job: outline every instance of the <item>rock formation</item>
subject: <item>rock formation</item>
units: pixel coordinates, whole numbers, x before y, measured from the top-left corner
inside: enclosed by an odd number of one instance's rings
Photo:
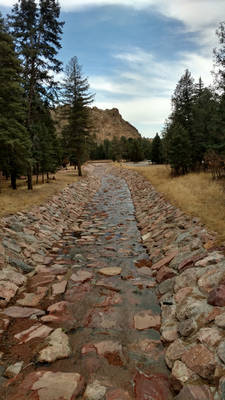
[[[123,119],[117,108],[103,110],[96,107],[92,107],[94,108],[90,108],[90,117],[91,133],[96,136],[96,141],[99,143],[103,142],[105,139],[112,140],[114,136],[119,139],[123,136],[127,138],[132,138],[136,139],[141,137],[141,136],[137,129],[128,122]],[[63,107],[59,107],[54,111],[52,112],[52,116],[56,124],[56,128],[59,135],[66,123],[66,121],[63,117]]]

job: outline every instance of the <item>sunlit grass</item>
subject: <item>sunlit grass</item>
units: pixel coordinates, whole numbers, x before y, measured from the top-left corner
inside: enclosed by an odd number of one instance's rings
[[[36,177],[33,177],[33,190],[28,192],[27,187],[26,180],[22,179],[17,181],[17,190],[12,190],[10,186],[10,181],[1,181],[0,186],[0,217],[10,214],[13,214],[19,211],[30,210],[33,206],[43,204],[50,198],[56,194],[63,189],[66,185],[74,182],[78,180],[77,172],[71,166],[67,170],[65,169],[59,171],[54,175],[55,179],[52,179],[53,175],[50,176],[49,183],[39,184],[35,185]],[[41,180],[41,176],[39,180]]]
[[[140,167],[127,167],[140,173],[149,180],[152,184],[159,192],[163,193],[165,198],[178,207],[186,213],[193,216],[199,217],[209,230],[217,232],[217,243],[225,243],[225,186],[224,181],[213,181],[210,173],[192,173],[178,177],[171,177],[170,172],[170,167],[163,165],[150,165],[152,166]]]

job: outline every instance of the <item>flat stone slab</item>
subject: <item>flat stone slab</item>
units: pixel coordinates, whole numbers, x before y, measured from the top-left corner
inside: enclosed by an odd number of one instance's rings
[[[107,276],[115,276],[121,274],[122,269],[118,267],[105,267],[107,268],[103,268],[97,271],[102,275]]]
[[[51,333],[53,329],[44,325],[40,324],[36,324],[34,325],[28,329],[21,332],[15,335],[16,340],[20,340],[20,343],[18,344],[26,343],[31,340],[35,338],[45,338]]]
[[[0,306],[4,306],[8,304],[12,298],[16,295],[18,288],[18,286],[11,282],[7,281],[0,281],[0,294],[1,298],[0,301]]]
[[[63,332],[62,328],[58,328],[48,337],[47,342],[48,344],[46,348],[42,349],[39,353],[38,360],[41,362],[53,362],[57,360],[58,359],[62,359],[68,357],[71,353],[71,349],[70,349],[68,336]]]
[[[64,280],[60,282],[52,285],[52,292],[53,296],[59,295],[64,293],[66,289],[67,283],[67,282],[68,281]]]
[[[138,313],[134,315],[134,325],[135,329],[142,330],[152,328],[159,328],[161,323],[161,319],[160,315],[154,314],[153,314],[151,310],[144,310],[146,311],[141,311]]]
[[[93,274],[87,271],[79,270],[77,272],[71,275],[71,280],[75,282],[80,283],[80,282],[82,283],[86,281],[91,279],[93,276]]]
[[[76,373],[53,372],[51,371],[37,371],[27,375],[25,379],[18,388],[17,393],[9,400],[21,400],[27,398],[27,394],[29,391],[29,399],[34,400],[74,400],[80,393],[83,389],[84,381],[80,374]]]
[[[10,317],[15,318],[27,318],[33,315],[40,316],[44,315],[45,313],[45,312],[39,309],[27,307],[12,306],[7,308],[2,312],[2,313]]]

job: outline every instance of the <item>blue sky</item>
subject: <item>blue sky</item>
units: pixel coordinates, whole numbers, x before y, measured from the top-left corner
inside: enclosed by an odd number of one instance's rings
[[[185,69],[189,68],[196,80],[201,76],[206,85],[212,83],[211,71],[213,67],[213,48],[218,44],[215,31],[221,21],[225,20],[225,0],[61,0],[61,17],[65,22],[62,46],[59,56],[65,65],[75,54],[83,68],[83,72],[88,78],[92,91],[96,93],[94,105],[104,109],[114,107],[118,108],[123,117],[136,127],[143,136],[152,137],[162,129],[165,120],[170,113],[171,97],[178,81]],[[14,0],[0,0],[0,10],[4,13],[9,12]]]

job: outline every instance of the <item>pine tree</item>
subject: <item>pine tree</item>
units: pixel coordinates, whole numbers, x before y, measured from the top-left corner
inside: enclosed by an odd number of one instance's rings
[[[64,108],[64,118],[66,117],[68,121],[63,133],[66,148],[68,150],[70,162],[78,167],[78,172],[79,176],[82,176],[82,172],[81,165],[88,159],[89,153],[88,139],[90,128],[91,130],[88,105],[93,102],[93,94],[90,93],[89,86],[87,78],[83,77],[81,66],[79,65],[77,57],[73,57],[68,64],[65,71],[66,77],[63,86],[64,104],[69,106]]]
[[[21,80],[20,75],[22,70],[15,51],[12,38],[6,30],[3,19],[0,14],[0,168],[9,175],[11,176],[11,184],[13,189],[16,189],[16,180],[19,175],[23,173],[30,161],[30,151],[31,145],[28,133],[24,125],[25,113],[25,107],[23,98],[24,94],[21,84]]]
[[[59,22],[60,10],[59,4],[57,0],[39,0],[38,4],[33,0],[18,0],[13,9],[9,19],[9,24],[23,67],[23,84],[25,92],[26,104],[27,109],[26,116],[26,125],[31,137],[33,148],[33,158],[36,151],[34,143],[34,136],[36,136],[36,124],[35,122],[40,100],[49,104],[53,103],[56,95],[57,83],[54,79],[53,75],[61,71],[62,67],[56,56],[60,47],[60,37],[62,33],[63,22]],[[32,190],[32,164],[30,164],[28,172],[28,188]],[[33,160],[33,164],[36,164],[37,160]]]
[[[214,54],[215,64],[217,68],[215,75],[216,77],[217,88],[221,90],[223,95],[225,95],[225,22],[221,22],[223,23],[220,23],[219,27],[216,31],[217,36],[218,36],[220,47],[214,49]]]
[[[151,157],[152,161],[155,163],[160,164],[162,161],[162,146],[160,137],[159,137],[158,133],[157,133],[152,142]]]

